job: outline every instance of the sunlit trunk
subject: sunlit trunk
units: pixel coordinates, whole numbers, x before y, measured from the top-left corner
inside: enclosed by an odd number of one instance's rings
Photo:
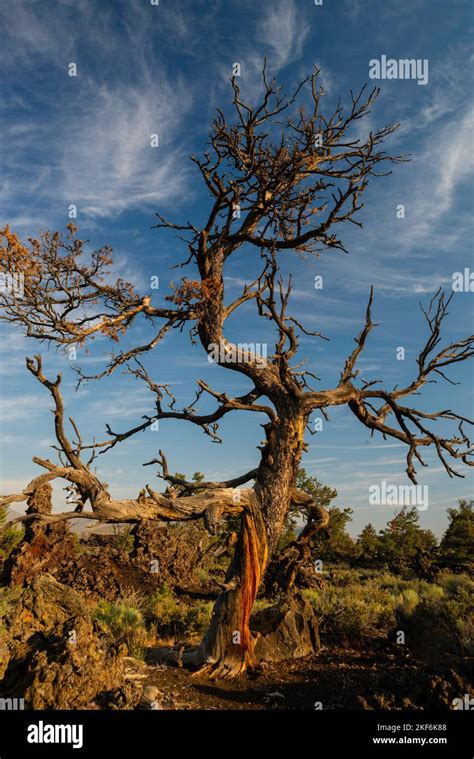
[[[256,641],[250,630],[250,619],[253,605],[270,558],[277,548],[279,539],[285,528],[285,520],[300,458],[304,429],[304,418],[292,415],[266,426],[267,443],[262,453],[262,461],[257,476],[254,499],[242,515],[240,538],[226,576],[227,589],[217,598],[210,626],[198,650],[197,660],[201,665],[200,674],[208,673],[212,677],[231,677],[241,673],[254,662],[253,654]]]

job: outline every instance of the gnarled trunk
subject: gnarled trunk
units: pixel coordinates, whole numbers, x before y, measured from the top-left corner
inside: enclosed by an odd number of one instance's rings
[[[253,651],[255,643],[249,625],[251,612],[268,560],[267,533],[259,503],[255,495],[251,504],[242,515],[240,537],[225,579],[227,589],[219,595],[215,605],[210,626],[198,649],[196,660],[204,666],[199,670],[200,674],[208,673],[213,677],[223,677],[234,676],[244,671],[253,661]]]
[[[250,618],[253,605],[270,558],[277,548],[279,538],[283,531],[301,453],[305,423],[304,416],[291,412],[266,426],[267,441],[262,453],[262,461],[258,471],[254,497],[242,513],[240,538],[226,576],[227,588],[216,601],[210,626],[198,650],[196,657],[197,662],[202,665],[197,674],[207,674],[216,678],[236,676],[253,664],[256,639],[252,635],[250,629]]]

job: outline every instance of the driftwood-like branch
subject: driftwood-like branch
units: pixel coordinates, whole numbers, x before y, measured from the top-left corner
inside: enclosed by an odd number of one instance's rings
[[[157,473],[159,477],[173,485],[179,486],[179,488],[187,492],[193,492],[197,490],[228,489],[235,488],[255,478],[258,469],[253,469],[246,473],[237,477],[222,482],[208,481],[191,482],[172,475],[169,471],[167,460],[163,451],[159,450],[159,458],[155,458],[150,461],[145,463],[144,466],[158,464],[161,469],[161,474]]]
[[[0,507],[27,500],[41,487],[46,483],[59,478],[66,480],[79,495],[79,506],[77,511],[51,516],[51,521],[73,518],[69,514],[80,515],[86,501],[89,500],[96,519],[105,522],[136,522],[148,519],[170,521],[182,521],[203,518],[209,526],[214,525],[224,513],[239,514],[248,506],[253,495],[251,490],[239,490],[232,484],[226,487],[216,485],[211,491],[181,498],[176,498],[155,492],[147,485],[148,498],[142,493],[135,499],[126,499],[120,500],[112,498],[106,487],[81,459],[81,451],[89,446],[84,446],[76,422],[71,422],[78,440],[76,447],[71,443],[64,430],[64,406],[60,389],[61,378],[59,374],[54,382],[47,379],[42,370],[41,358],[37,356],[35,360],[27,359],[27,368],[50,393],[54,402],[55,431],[59,449],[69,463],[69,467],[36,457],[32,460],[48,471],[33,479],[22,492],[6,495],[0,498]],[[23,517],[18,521],[26,521]]]
[[[430,413],[400,404],[399,400],[404,397],[417,394],[424,385],[437,380],[432,375],[450,381],[444,372],[451,366],[474,357],[474,336],[457,340],[440,349],[442,322],[448,314],[448,307],[452,296],[447,298],[440,289],[431,300],[428,309],[421,307],[429,327],[429,335],[418,357],[418,374],[409,385],[391,390],[375,387],[381,381],[363,382],[359,389],[353,381],[357,379],[359,373],[356,369],[357,360],[364,349],[370,332],[377,325],[372,321],[373,291],[371,287],[364,326],[356,340],[357,346],[346,361],[337,387],[329,390],[306,392],[304,396],[305,407],[309,413],[315,409],[324,410],[327,406],[347,404],[354,415],[373,432],[380,432],[384,438],[392,437],[408,445],[406,474],[416,484],[416,474],[414,460],[425,466],[420,449],[432,446],[449,476],[465,476],[453,468],[449,460],[453,459],[472,467],[473,446],[464,426],[472,424],[471,420],[448,409]],[[455,421],[457,428],[449,437],[430,429],[426,423],[431,420]],[[394,419],[392,424],[386,423],[389,418]],[[374,404],[381,401],[377,409]]]
[[[64,512],[52,515],[48,514],[32,513],[13,518],[0,527],[0,534],[1,534],[9,529],[14,525],[36,521],[42,524],[47,524],[56,523],[73,519],[82,518],[84,519],[100,521],[100,517],[93,512],[86,512],[78,513],[74,511],[72,512]]]
[[[162,479],[179,486],[185,493],[180,497],[172,493],[164,494],[155,492],[150,486],[146,486],[147,497],[143,491],[136,499],[113,499],[106,487],[81,459],[81,452],[85,447],[77,425],[74,421],[72,425],[79,442],[74,448],[64,431],[64,406],[60,390],[61,376],[52,382],[43,374],[41,358],[35,356],[35,360],[27,359],[28,369],[51,394],[55,407],[55,432],[60,449],[69,462],[70,466],[56,464],[48,459],[34,458],[34,462],[47,470],[32,480],[21,493],[16,493],[0,497],[0,507],[30,499],[38,489],[55,479],[65,479],[80,495],[80,510],[52,515],[28,514],[12,521],[9,525],[36,519],[46,522],[54,522],[75,518],[90,518],[104,522],[139,522],[145,520],[184,521],[203,519],[209,531],[214,532],[218,522],[224,514],[237,515],[250,508],[255,500],[254,490],[248,488],[238,489],[238,486],[256,477],[257,469],[225,482],[210,482],[190,483],[170,475],[165,454],[160,450],[160,458],[147,463],[158,463],[162,470]],[[307,502],[307,495],[295,490],[292,498],[301,503]],[[83,506],[87,499],[91,502],[92,512],[83,512]]]

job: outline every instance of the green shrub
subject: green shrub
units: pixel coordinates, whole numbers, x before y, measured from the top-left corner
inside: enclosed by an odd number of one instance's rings
[[[441,573],[439,577],[439,584],[424,589],[422,597],[423,606],[421,610],[428,618],[429,624],[436,630],[443,629],[447,647],[457,649],[461,654],[474,655],[474,582],[466,574],[455,575],[448,573]]]
[[[398,628],[411,630],[410,639],[423,650],[423,644],[429,650],[431,632],[433,644],[448,655],[452,651],[465,655],[472,655],[474,651],[474,582],[465,574],[440,573],[436,583],[418,579],[404,579],[386,572],[331,568],[325,575],[325,582],[321,589],[304,591],[304,595],[309,599],[320,621],[321,631],[339,636],[345,643],[356,644],[365,638],[383,637],[389,640]]]
[[[111,544],[115,549],[121,553],[128,554],[133,550],[134,540],[132,529],[133,528],[123,529],[123,525],[113,525],[113,535],[111,539]]]
[[[417,591],[413,588],[407,588],[401,591],[399,602],[398,605],[398,609],[401,615],[407,617],[411,616],[415,609],[418,605],[420,601],[419,595]]]
[[[143,655],[143,651],[145,646],[147,637],[142,614],[136,607],[130,605],[124,601],[114,603],[106,601],[102,601],[96,608],[93,615],[102,630],[111,635],[118,644],[125,644],[130,655],[139,657]]]
[[[372,579],[355,587],[348,582],[348,577],[343,577],[341,586],[326,587],[319,591],[305,591],[304,595],[309,599],[319,619],[322,632],[329,632],[341,636],[346,643],[351,642],[355,643],[366,637],[374,637],[387,636],[396,623],[395,612],[397,598],[389,592],[380,589]]]
[[[24,534],[24,526],[11,526],[4,530],[0,535],[0,559],[5,560],[22,539]],[[2,526],[6,523],[7,513],[7,507],[2,506],[0,509],[0,526]]]
[[[184,616],[184,624],[186,633],[191,635],[202,634],[207,630],[211,620],[214,603],[212,602],[199,601],[188,609]]]
[[[212,617],[213,602],[199,600],[194,602],[191,606],[178,599],[166,582],[160,589],[147,599],[146,606],[147,617],[155,625],[157,633],[162,636],[173,636],[202,634],[207,628]]]
[[[463,598],[468,599],[473,597],[474,593],[474,582],[467,574],[454,574],[447,572],[440,572],[438,579],[438,583],[445,591],[449,598]]]

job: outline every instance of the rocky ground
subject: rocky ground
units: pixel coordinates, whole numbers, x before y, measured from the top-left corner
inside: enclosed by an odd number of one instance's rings
[[[472,691],[474,659],[443,650],[443,637],[430,629],[430,637],[441,645],[431,645],[430,659],[422,658],[427,645],[410,648],[375,638],[367,645],[341,647],[341,641],[323,633],[319,654],[303,655],[318,648],[318,633],[309,605],[279,609],[267,608],[254,614],[252,628],[261,634],[256,652],[278,654],[281,660],[263,664],[235,680],[214,681],[196,676],[183,666],[163,664],[163,650],[144,645],[143,658],[133,658],[125,645],[102,629],[92,611],[101,599],[116,600],[125,589],[131,592],[152,592],[164,579],[177,590],[193,581],[193,548],[172,542],[166,532],[140,530],[131,555],[97,538],[93,544],[80,545],[63,524],[32,530],[11,556],[0,584],[0,697],[22,697],[31,709],[231,709],[235,710],[316,709],[452,709],[452,699]],[[300,658],[288,659],[285,646],[295,639],[297,627],[301,647]],[[163,576],[157,577],[150,570],[150,559],[159,554]],[[200,593],[186,592],[189,604]]]
[[[393,654],[366,654],[352,650],[323,648],[320,655],[307,657],[294,661],[274,663],[235,680],[214,681],[191,677],[186,670],[174,667],[129,663],[129,674],[142,682],[142,708],[187,709],[382,709],[450,709],[452,699],[460,692],[466,692],[467,682],[452,669],[447,666],[440,675],[438,668],[427,668],[423,663],[399,658]]]
[[[469,682],[472,678],[472,661],[441,661],[427,665],[399,647],[367,653],[323,643],[320,654],[263,665],[235,680],[214,681],[196,676],[183,667],[157,663],[157,649],[147,648],[143,661],[129,656],[123,647],[117,646],[97,629],[80,594],[46,574],[38,576],[20,596],[8,626],[6,647],[0,647],[0,675],[4,675],[0,690],[2,696],[22,696],[31,708],[154,709],[390,709],[450,709],[454,697],[470,691]]]

